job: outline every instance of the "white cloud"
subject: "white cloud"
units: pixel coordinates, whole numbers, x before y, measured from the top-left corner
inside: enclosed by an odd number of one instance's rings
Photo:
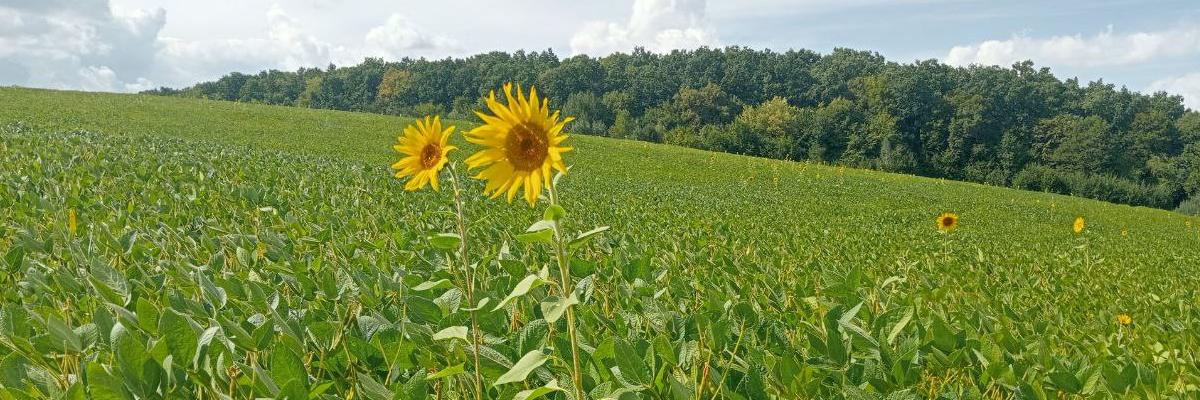
[[[43,87],[109,91],[129,90],[125,86],[131,82],[135,83],[149,71],[152,58],[159,49],[157,35],[165,23],[165,12],[161,8],[128,12],[114,12],[105,0],[89,0],[77,2],[60,2],[51,0],[43,2],[22,2],[0,5],[0,84],[18,84]]]
[[[1154,81],[1149,85],[1148,90],[1153,92],[1160,91],[1165,91],[1172,94],[1176,94],[1184,96],[1184,105],[1192,109],[1200,111],[1200,71],[1185,75],[1174,77],[1170,77]]]
[[[596,21],[585,24],[570,40],[570,46],[573,53],[600,56],[621,51],[629,51],[638,45],[655,52],[665,52],[675,49],[695,48],[702,46],[716,46],[718,42],[716,30],[708,20],[705,14],[706,0],[635,0],[630,18],[624,23]]]
[[[1152,32],[1116,33],[1111,26],[1090,38],[1080,35],[1037,38],[1024,34],[1018,34],[1006,40],[990,40],[978,43],[953,47],[944,58],[945,63],[961,66],[976,64],[1008,66],[1015,62],[1027,60],[1058,66],[1085,66],[1124,65],[1144,62],[1160,58],[1179,57],[1200,54],[1200,27],[1190,26]]]
[[[0,84],[97,91],[140,91],[162,85],[183,86],[216,78],[232,71],[253,72],[265,69],[295,70],[300,67],[323,67],[331,62],[340,65],[354,64],[369,56],[397,59],[401,57],[441,54],[457,45],[454,41],[443,36],[426,33],[400,14],[392,14],[382,25],[367,30],[361,40],[345,45],[331,43],[314,36],[298,21],[277,4],[271,6],[265,16],[267,28],[264,36],[221,40],[190,40],[160,35],[168,17],[163,9],[125,11],[116,9],[106,0],[41,0],[11,5],[0,2]]]
[[[456,41],[443,36],[428,34],[417,27],[409,19],[398,13],[393,13],[388,19],[384,25],[373,28],[365,36],[366,49],[369,55],[381,57],[388,59],[398,59],[409,56],[430,54],[434,51],[442,51],[459,47]]]

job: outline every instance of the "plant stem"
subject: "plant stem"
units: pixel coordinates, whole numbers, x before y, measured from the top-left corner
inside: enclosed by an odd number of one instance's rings
[[[454,198],[457,220],[457,227],[460,238],[459,252],[461,263],[466,275],[468,305],[473,308],[470,312],[471,318],[471,334],[473,350],[475,395],[476,400],[482,400],[483,395],[479,356],[480,338],[478,324],[474,291],[475,287],[474,276],[468,262],[467,234],[462,194],[455,164],[451,164],[451,174],[454,190]]]
[[[715,389],[715,390],[711,399],[716,400],[720,393],[724,382],[729,372],[730,366],[740,347],[745,334],[744,326],[746,321],[742,321],[739,327],[739,336],[734,348],[728,360],[726,360],[725,367]]]
[[[555,223],[553,227],[555,255],[557,259],[564,298],[569,298],[573,291],[573,285],[569,270],[566,248],[559,225]],[[577,338],[574,312],[571,307],[567,307],[566,313],[567,317],[568,332],[570,338],[573,363],[572,376],[575,395],[576,400],[584,400],[581,375],[581,369],[578,354],[579,348]],[[548,188],[552,205],[559,205],[556,186],[552,180]]]

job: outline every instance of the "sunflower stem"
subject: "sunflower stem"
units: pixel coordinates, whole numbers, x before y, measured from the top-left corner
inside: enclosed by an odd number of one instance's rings
[[[466,276],[467,284],[467,292],[468,304],[473,308],[470,312],[471,320],[471,338],[473,348],[475,400],[482,400],[483,394],[479,355],[480,340],[475,299],[474,293],[475,285],[475,274],[473,274],[468,262],[467,233],[463,198],[455,163],[450,164],[451,175],[454,191],[454,198],[458,232],[460,237],[459,257]]]
[[[571,346],[571,352],[573,361],[572,376],[575,400],[584,400],[581,375],[581,369],[578,354],[578,345],[574,313],[572,307],[567,307],[566,311],[568,330]],[[554,247],[558,264],[564,299],[569,298],[573,289],[572,280],[569,271],[565,244],[559,227],[556,222],[553,226],[554,240]],[[559,199],[553,178],[548,186],[550,201],[552,205],[559,205]]]

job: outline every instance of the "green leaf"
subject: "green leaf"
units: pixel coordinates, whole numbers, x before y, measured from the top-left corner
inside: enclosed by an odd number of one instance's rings
[[[434,380],[455,375],[465,372],[464,365],[462,363],[443,369],[434,374],[428,376],[424,380]]]
[[[556,222],[552,220],[547,220],[543,219],[545,220],[540,220],[530,225],[526,230],[526,232],[539,232],[547,230],[551,230],[556,227]]]
[[[458,234],[450,233],[442,233],[430,237],[429,242],[435,247],[441,249],[459,249],[462,239]]]
[[[517,240],[523,243],[553,243],[553,230],[549,229],[539,231],[523,233],[515,236]]]
[[[550,382],[543,386],[534,389],[524,390],[517,393],[513,398],[513,400],[531,400],[556,391],[561,391],[565,390],[558,386],[557,380],[551,380]]]
[[[445,340],[458,339],[468,343],[468,328],[465,326],[453,326],[444,329],[436,333],[431,338],[436,341],[441,340]]]
[[[914,315],[913,309],[910,308],[906,314],[893,326],[889,333],[887,337],[887,342],[890,344],[895,343],[896,338],[901,334],[903,330],[912,319]]]
[[[622,339],[617,339],[614,343],[615,359],[622,376],[633,383],[647,386],[651,383],[650,370],[642,356],[636,352],[632,346]]]
[[[419,284],[411,289],[417,291],[422,291],[440,289],[445,289],[453,287],[453,283],[446,279],[442,279],[435,281],[427,281]]]
[[[93,400],[122,400],[131,399],[122,380],[113,376],[99,364],[93,362],[89,362],[86,368],[87,376],[87,386]]]
[[[144,330],[152,334],[156,333],[159,317],[159,308],[145,298],[139,297],[135,306],[138,325],[140,327]]]
[[[493,383],[493,386],[498,386],[507,383],[524,381],[532,371],[546,362],[550,358],[544,350],[534,350],[527,353],[506,372]]]
[[[572,291],[568,298],[560,298],[556,296],[550,296],[541,302],[541,309],[544,318],[547,322],[552,324],[558,320],[565,313],[569,307],[580,303],[576,292]]]
[[[1050,373],[1049,377],[1056,387],[1064,391],[1070,393],[1078,393],[1082,388],[1082,383],[1072,373],[1065,371],[1057,371]]]
[[[601,233],[608,231],[611,228],[608,226],[601,226],[580,234],[574,239],[569,242],[568,246],[572,249],[576,249],[587,243],[589,241],[595,236]]]
[[[294,350],[287,346],[277,346],[272,357],[271,372],[272,378],[277,382],[285,382],[285,387],[287,382],[299,382],[301,388],[303,388],[307,391],[308,376],[301,358]]]
[[[171,355],[176,363],[189,363],[195,358],[199,338],[199,334],[191,322],[173,310],[168,309],[160,316],[158,331],[166,343]]]
[[[79,336],[69,327],[62,321],[55,316],[49,316],[46,321],[48,330],[53,338],[56,345],[61,345],[65,351],[72,352],[78,352],[82,350],[82,342]]]
[[[369,400],[391,400],[393,397],[392,393],[384,386],[376,381],[369,375],[358,373],[357,376],[357,382],[361,390],[359,391]]]
[[[476,306],[471,308],[465,308],[462,310],[470,312],[481,310],[490,302],[490,298],[484,298],[480,300],[479,300]]]
[[[564,208],[558,205],[550,205],[545,211],[543,216],[543,220],[550,221],[558,221],[565,217],[566,212]]]
[[[507,297],[500,301],[492,311],[497,311],[502,309],[507,306],[510,302],[519,297],[525,295],[530,291],[543,285],[547,282],[536,275],[530,274],[517,284]]]

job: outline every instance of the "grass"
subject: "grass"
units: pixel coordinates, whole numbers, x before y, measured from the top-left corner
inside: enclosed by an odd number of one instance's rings
[[[1184,397],[1198,395],[1200,221],[1166,211],[935,179],[715,153],[630,141],[574,135],[561,191],[571,231],[609,224],[613,228],[576,253],[570,270],[579,284],[585,391],[595,398],[931,398]],[[0,398],[91,396],[95,398],[348,397],[471,397],[469,345],[431,339],[440,329],[466,324],[468,314],[459,288],[414,289],[424,282],[457,281],[453,262],[425,238],[453,229],[447,193],[404,193],[387,166],[397,157],[390,147],[408,118],[160,97],[0,88],[0,255],[4,255],[0,315]],[[527,353],[551,346],[549,361],[520,382],[492,388],[486,396],[505,399],[554,379],[565,388],[570,382],[563,321],[547,324],[537,299],[562,292],[550,285],[535,290],[505,310],[481,314],[480,328],[487,336],[481,373],[491,383]],[[474,251],[483,280],[480,298],[503,299],[519,281],[552,261],[544,248],[514,240],[543,210],[472,197],[468,207]],[[938,233],[934,218],[947,210],[962,216],[958,231]],[[468,372],[437,379],[424,378],[464,362]],[[1070,232],[1077,215],[1087,219],[1083,235]],[[1117,324],[1118,314],[1130,314],[1133,325]]]

